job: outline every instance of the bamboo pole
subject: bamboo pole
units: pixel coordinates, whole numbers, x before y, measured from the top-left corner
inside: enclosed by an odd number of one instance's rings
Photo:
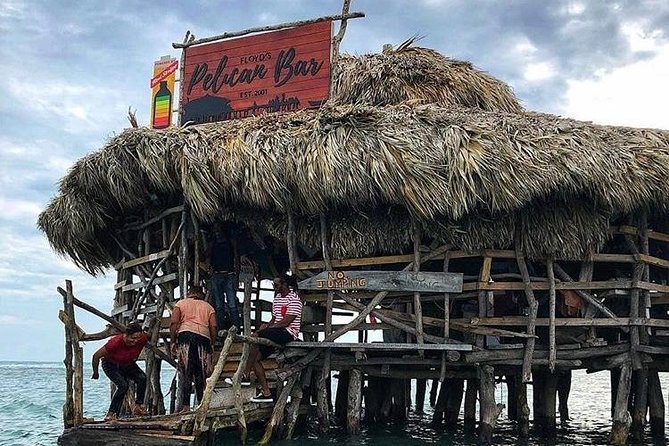
[[[527,327],[527,334],[534,336],[538,307],[538,303],[534,295],[527,266],[520,245],[520,236],[516,233],[515,250],[517,264],[522,275],[525,295],[528,301],[529,309],[529,319]],[[526,339],[526,346],[522,369],[522,379],[523,383],[529,382],[531,378],[532,359],[535,345],[535,338],[531,337]]]
[[[556,329],[555,325],[556,311],[556,298],[555,279],[553,267],[554,263],[552,259],[548,259],[546,264],[549,283],[550,286],[549,291],[549,368],[551,373],[555,372],[556,350]]]
[[[419,292],[414,292],[413,299],[414,313],[416,317],[416,340],[418,344],[424,344],[423,329],[423,323],[422,306]],[[417,273],[420,271],[420,239],[421,237],[420,228],[415,220],[413,223],[413,248],[414,252],[413,271]],[[419,355],[423,356],[425,351],[419,351]]]
[[[215,386],[223,370],[228,353],[233,342],[234,335],[236,331],[236,327],[229,328],[228,335],[225,340],[218,360],[210,377],[207,378],[202,400],[196,410],[193,431],[196,436],[201,434],[206,430],[205,421]]]

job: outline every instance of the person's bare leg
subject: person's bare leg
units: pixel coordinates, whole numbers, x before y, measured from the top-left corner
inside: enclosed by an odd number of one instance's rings
[[[271,396],[271,394],[266,378],[264,369],[260,361],[257,361],[254,368],[256,376],[262,388],[263,394],[267,397]]]

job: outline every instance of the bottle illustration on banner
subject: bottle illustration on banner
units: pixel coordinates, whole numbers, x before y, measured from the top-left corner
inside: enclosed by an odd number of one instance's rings
[[[170,123],[170,117],[172,106],[172,94],[169,89],[166,81],[161,81],[160,86],[154,97],[154,103],[152,121],[152,127],[155,129],[163,129],[168,127]]]

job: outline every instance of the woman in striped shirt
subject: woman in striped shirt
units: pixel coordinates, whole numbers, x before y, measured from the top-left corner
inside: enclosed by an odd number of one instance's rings
[[[284,275],[274,279],[273,284],[275,292],[272,308],[272,317],[270,321],[261,325],[256,335],[282,345],[295,340],[299,336],[303,303],[297,293],[297,282],[293,276]],[[258,402],[272,402],[272,397],[261,361],[272,353],[273,348],[261,345],[251,351],[246,373],[246,377],[253,370],[262,389],[251,401]]]

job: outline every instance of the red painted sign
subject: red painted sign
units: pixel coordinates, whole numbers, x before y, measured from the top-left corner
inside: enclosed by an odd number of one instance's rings
[[[181,85],[181,122],[203,123],[243,118],[264,113],[288,111],[319,107],[328,97],[330,85],[330,68],[332,23],[327,21],[253,36],[194,46],[185,49],[184,75]]]

